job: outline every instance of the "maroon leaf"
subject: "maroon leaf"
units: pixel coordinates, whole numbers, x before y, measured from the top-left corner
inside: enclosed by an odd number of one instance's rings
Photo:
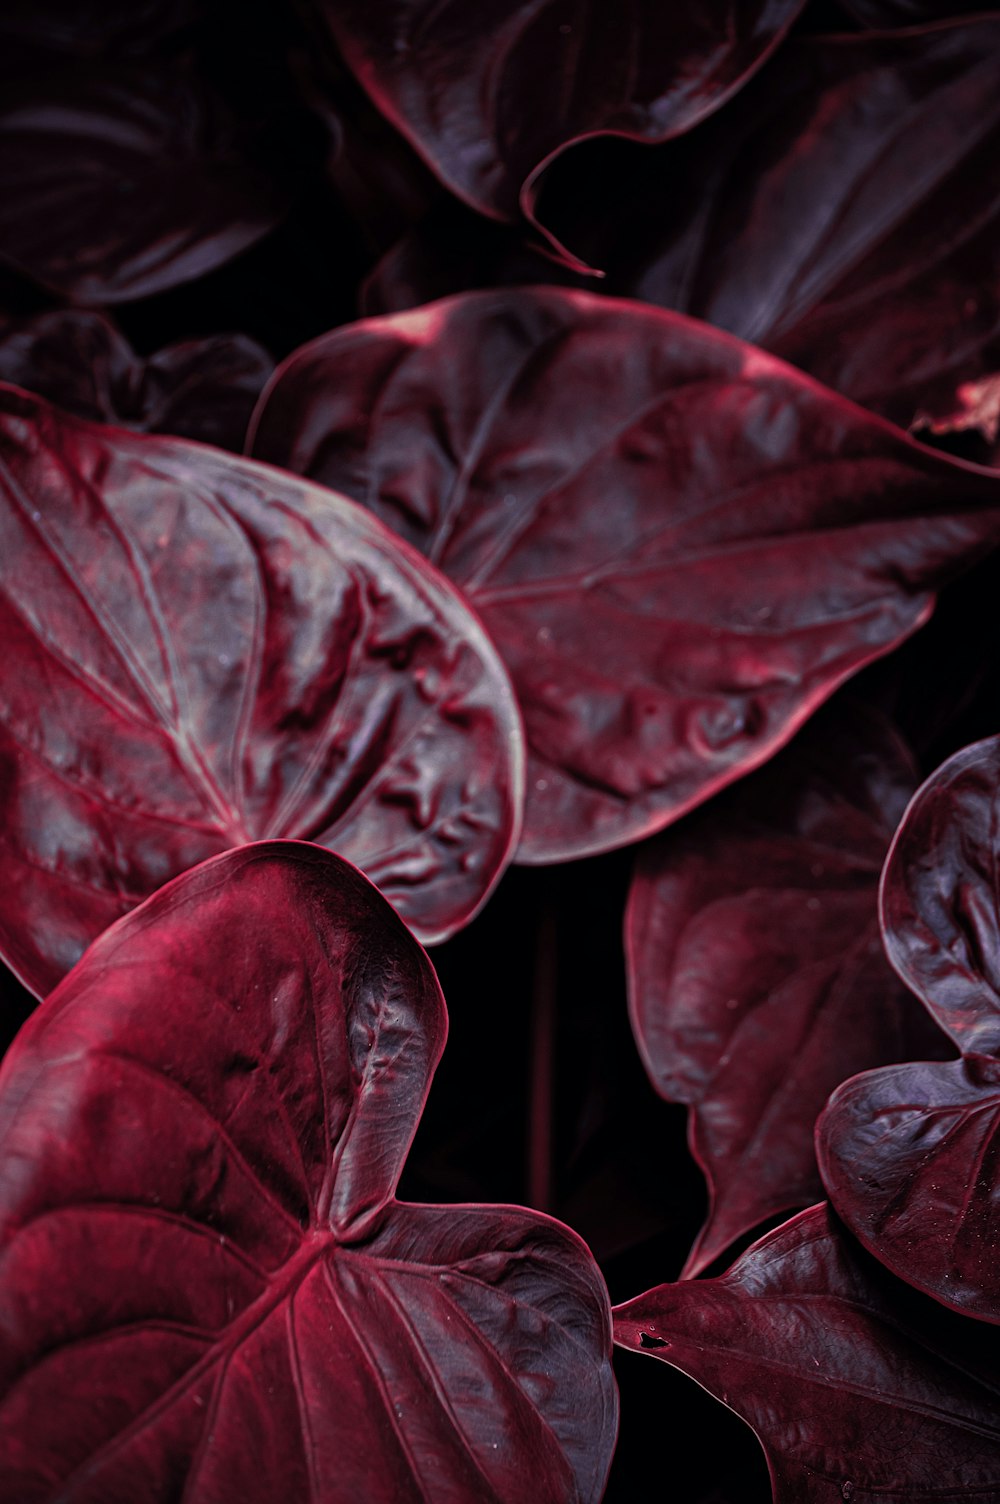
[[[997,818],[1000,807],[1000,738],[993,738],[957,754],[932,776],[914,798],[893,845],[883,878],[882,919],[887,951],[896,969],[968,1057],[945,1065],[918,1063],[861,1075],[835,1092],[818,1126],[818,1149],[823,1178],[841,1216],[871,1251],[897,1274],[945,1304],[987,1321],[1000,1322],[1000,1273],[993,1253],[1000,1242],[1000,1059],[1000,1010],[1000,925],[998,921]]]
[[[915,778],[911,760],[887,723],[861,706],[842,702],[821,715],[772,765],[679,827],[640,849],[626,916],[630,1008],[636,1040],[652,1083],[664,1098],[691,1106],[691,1146],[710,1183],[711,1213],[685,1267],[686,1276],[700,1273],[741,1236],[780,1212],[808,1205],[823,1195],[813,1147],[814,1124],[830,1093],[841,1081],[867,1067],[934,1051],[940,1036],[894,977],[881,950],[876,895],[882,860]]]
[[[1000,819],[1000,736],[959,751],[931,776],[914,797],[888,856],[882,888],[882,923],[887,953],[899,975],[963,1051],[1000,1055],[1000,920],[998,916],[997,830]]]
[[[241,452],[252,408],[273,368],[273,361],[259,345],[241,334],[219,335],[169,346],[145,360],[138,358],[118,330],[99,313],[60,309],[0,328],[0,379],[35,392],[80,417],[154,432],[171,433]]]
[[[264,124],[251,127],[239,122],[193,71],[159,62],[97,63],[28,79],[7,91],[0,119],[0,171],[6,190],[0,203],[0,257],[44,286],[79,303],[113,303],[157,293],[212,270],[253,243],[274,226],[286,211],[295,175],[288,161],[277,161],[277,147]]]
[[[217,851],[267,835],[316,839],[361,864],[422,936],[443,939],[483,903],[516,842],[523,773],[517,710],[502,666],[481,629],[447,582],[360,509],[329,493],[245,460],[181,441],[116,432],[66,418],[8,387],[0,423],[0,551],[5,559],[2,626],[6,664],[0,719],[2,778],[0,952],[40,995],[57,982],[98,932],[170,877]]]
[[[983,1329],[958,1317],[912,1309],[889,1280],[856,1253],[821,1205],[804,1212],[756,1244],[721,1279],[661,1286],[615,1309],[615,1342],[680,1368],[743,1417],[757,1433],[768,1459],[776,1504],[872,1504],[889,1496],[900,1504],[951,1504],[995,1498],[1000,1487],[1000,1380],[993,1348],[979,1341]]]
[[[473,601],[513,675],[526,724],[530,758],[522,861],[553,861],[603,851],[652,833],[771,756],[843,679],[905,638],[930,613],[932,586],[1000,536],[1000,482],[986,473],[934,454],[765,355],[691,320],[580,293],[539,289],[475,294],[332,332],[291,355],[268,385],[250,428],[253,452],[362,500],[449,574]]]
[[[523,1500],[529,1475],[532,1498],[557,1504],[599,1500],[614,1443],[616,1411],[606,1291],[585,1245],[557,1222],[518,1208],[397,1204],[394,1192],[446,1034],[445,1007],[430,963],[379,894],[348,864],[312,846],[270,842],[223,855],[180,877],[106,932],[22,1032],[0,1071],[0,1230],[5,1340],[0,1367],[0,1493],[23,1504],[52,1500],[261,1501]]]
[[[531,217],[540,173],[556,155],[579,138],[605,133],[658,142],[687,130],[719,106],[765,58],[801,8],[802,0],[711,0],[665,6],[649,0],[626,6],[589,6],[581,0],[494,0],[486,8],[406,0],[391,6],[367,4],[365,0],[313,0],[310,10],[329,31],[377,105],[408,138],[449,189],[486,214],[513,219],[521,208]]]

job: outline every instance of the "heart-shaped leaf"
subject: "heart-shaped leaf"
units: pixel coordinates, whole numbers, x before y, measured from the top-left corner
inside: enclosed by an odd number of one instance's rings
[[[762,61],[801,9],[802,0],[678,0],[670,6],[647,0],[624,6],[591,6],[580,0],[493,0],[486,8],[408,0],[387,7],[354,0],[314,0],[308,7],[319,27],[326,27],[379,108],[404,133],[445,184],[466,201],[490,215],[505,218],[533,212],[539,174],[553,157],[579,138],[605,133],[658,142],[687,130],[718,107]]]
[[[144,360],[137,357],[119,331],[101,314],[80,310],[56,310],[0,328],[0,380],[28,389],[80,417],[152,432],[170,433],[241,452],[252,408],[274,366],[266,351],[244,335],[218,335],[168,346]]]
[[[690,1276],[706,1268],[738,1238],[778,1213],[810,1204],[824,1194],[812,1147],[815,1122],[833,1088],[862,1069],[934,1050],[940,1036],[894,976],[884,957],[878,928],[877,887],[884,854],[915,779],[912,761],[887,722],[861,706],[842,701],[823,712],[771,765],[684,823],[640,849],[626,915],[630,1008],[637,1043],[652,1083],[667,1100],[689,1103],[691,1145],[711,1185],[710,1215],[684,1270]]]
[[[0,203],[0,258],[57,294],[85,304],[105,304],[148,296],[202,275],[230,259],[274,227],[287,208],[296,173],[284,156],[289,143],[269,137],[266,122],[249,126],[237,119],[195,70],[160,62],[98,63],[31,76],[6,90],[0,121],[0,172],[6,187]]]
[[[317,487],[200,445],[103,429],[61,415],[8,387],[0,399],[0,549],[5,565],[0,605],[5,658],[0,715],[2,782],[0,951],[29,986],[42,995],[60,979],[95,935],[167,879],[215,852],[268,835],[314,838],[361,864],[422,936],[440,939],[466,921],[485,899],[516,843],[523,776],[519,718],[506,675],[487,638],[449,583],[360,508]]]
[[[938,1309],[927,1310],[855,1249],[821,1205],[802,1213],[757,1243],[720,1279],[660,1286],[615,1309],[615,1341],[625,1348],[646,1352],[682,1370],[743,1417],[756,1432],[768,1457],[776,1504],[872,1504],[890,1497],[899,1504],[956,1504],[996,1498],[1000,1489],[1000,1374],[993,1342],[982,1341],[986,1329]]]
[[[616,1434],[607,1293],[585,1245],[557,1222],[515,1207],[401,1205],[393,1194],[446,1033],[445,1007],[430,963],[383,898],[349,865],[316,847],[267,842],[220,856],[177,879],[107,931],[20,1034],[0,1073],[0,1256],[4,1341],[0,1363],[0,1493],[19,1504],[61,1500],[219,1501],[395,1504],[404,1500],[521,1502],[530,1476],[532,1498],[552,1504],[599,1500]]]
[[[936,455],[771,358],[691,319],[581,293],[537,289],[473,294],[332,332],[289,356],[266,389],[251,426],[252,452],[337,488],[365,503],[456,580],[476,607],[511,671],[524,715],[530,754],[523,861],[555,861],[606,850],[652,833],[771,756],[843,679],[905,638],[931,611],[933,586],[1000,537],[1000,480]]]

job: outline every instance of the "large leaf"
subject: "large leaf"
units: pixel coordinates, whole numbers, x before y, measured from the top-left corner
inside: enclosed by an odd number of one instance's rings
[[[6,90],[0,121],[0,172],[6,188],[0,203],[0,258],[51,290],[80,303],[112,303],[157,293],[212,270],[264,235],[284,215],[295,179],[292,163],[264,120],[249,125],[237,119],[194,69],[157,61],[100,63],[28,77]]]
[[[845,1083],[832,1098],[819,1126],[818,1146],[824,1181],[840,1214],[873,1253],[902,1277],[947,1305],[992,1322],[1000,1322],[1000,1272],[994,1252],[1000,1242],[1000,1027],[1000,923],[998,919],[998,814],[1000,810],[1000,739],[993,738],[957,754],[932,776],[913,800],[890,853],[883,882],[883,924],[888,954],[900,975],[968,1056],[945,1065],[922,1062],[867,1073]]]
[[[312,0],[308,7],[319,25],[327,27],[372,99],[407,137],[448,187],[485,213],[505,219],[533,210],[538,176],[551,159],[579,138],[606,133],[655,142],[684,132],[723,103],[774,46],[800,9],[803,0],[680,0],[670,5],[644,0],[622,6],[591,6],[583,0],[493,0],[475,7],[410,0],[375,6],[363,0]]]
[[[704,1270],[738,1238],[780,1212],[811,1204],[824,1194],[812,1147],[815,1122],[833,1088],[865,1068],[935,1050],[935,1029],[889,969],[880,943],[876,894],[883,857],[916,777],[908,754],[885,721],[861,707],[843,701],[825,711],[767,768],[681,825],[640,849],[626,915],[630,1007],[637,1044],[653,1084],[666,1099],[691,1106],[691,1146],[710,1183],[710,1215],[685,1268],[688,1276]]]
[[[297,843],[266,843],[220,856],[177,879],[104,934],[18,1037],[0,1073],[0,1255],[4,1341],[0,1363],[0,1492],[10,1501],[216,1501],[396,1504],[400,1501],[524,1500],[563,1504],[599,1500],[615,1439],[616,1412],[606,1291],[585,1245],[557,1222],[515,1207],[401,1205],[393,1194],[446,1033],[445,1008],[430,963],[396,916],[360,874],[330,853]]]
[[[60,416],[39,401],[6,388],[0,404],[0,548],[5,564],[0,607],[5,659],[0,717],[2,777],[0,949],[19,975],[41,995],[56,983],[100,930],[172,876],[215,852],[265,835],[316,839],[361,864],[422,936],[439,939],[465,921],[490,892],[516,840],[523,773],[518,714],[502,666],[480,627],[446,581],[359,508],[317,487],[203,446],[109,430]]]
[[[615,1342],[682,1369],[744,1418],[758,1434],[769,1462],[776,1504],[874,1504],[889,1497],[898,1504],[952,1504],[995,1499],[1000,1493],[1000,1374],[993,1342],[982,1341],[984,1329],[943,1311],[926,1310],[854,1249],[822,1205],[804,1212],[756,1244],[720,1279],[660,1286],[615,1309]]]
[[[0,327],[0,379],[33,391],[78,416],[153,432],[171,433],[241,452],[251,411],[274,365],[267,352],[245,335],[222,335],[170,345],[145,359],[138,358],[119,331],[101,314],[79,310],[56,310]]]
[[[685,318],[581,293],[537,289],[475,294],[334,331],[289,356],[266,389],[250,428],[253,452],[362,500],[467,591],[512,672],[525,720],[531,755],[521,859],[548,862],[601,851],[650,834],[769,757],[844,678],[906,637],[930,613],[932,586],[1000,535],[1000,480],[934,454],[760,352]]]

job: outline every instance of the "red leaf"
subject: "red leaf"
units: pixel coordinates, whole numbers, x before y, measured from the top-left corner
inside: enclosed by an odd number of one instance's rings
[[[606,1291],[585,1245],[557,1222],[514,1207],[398,1205],[393,1194],[446,1035],[445,1007],[430,963],[377,892],[341,859],[300,843],[266,843],[221,856],[180,877],[106,932],[22,1032],[0,1071],[0,1227],[5,1339],[0,1368],[0,1493],[23,1504],[46,1500],[245,1501],[523,1500],[526,1476],[538,1501],[598,1500],[617,1429]]]
[[[273,361],[259,345],[243,335],[222,335],[170,345],[146,359],[139,359],[113,324],[95,311],[56,310],[0,328],[0,379],[35,392],[80,417],[155,432],[171,433],[241,452],[252,408],[273,368]]]
[[[195,72],[158,62],[98,63],[29,78],[7,91],[0,121],[0,172],[6,188],[0,204],[1,258],[45,287],[79,303],[114,303],[160,292],[214,269],[259,239],[284,216],[295,174],[287,161],[273,160],[278,149],[263,127],[241,125]]]
[[[981,1343],[982,1328],[954,1316],[911,1306],[904,1293],[854,1250],[821,1205],[804,1212],[756,1244],[720,1279],[661,1286],[615,1309],[615,1342],[680,1368],[743,1417],[757,1433],[769,1461],[776,1504],[871,1504],[890,1495],[899,1504],[952,1504],[995,1497],[1000,1485],[1000,1383],[993,1346]]]
[[[968,1057],[945,1064],[917,1063],[860,1075],[835,1092],[818,1126],[818,1150],[823,1177],[838,1212],[876,1257],[904,1279],[949,1306],[986,1321],[1000,1322],[1000,1275],[994,1254],[1000,1240],[1000,1059],[1000,926],[997,915],[997,818],[1000,807],[1000,738],[993,738],[956,754],[926,782],[914,799],[896,837],[883,877],[882,918],[887,953],[899,974]]]
[[[554,861],[606,850],[650,834],[768,758],[844,678],[903,640],[930,613],[932,587],[1000,536],[998,479],[932,453],[760,352],[684,318],[580,293],[538,289],[474,294],[332,332],[289,356],[266,389],[251,426],[250,447],[259,455],[363,500],[467,591],[506,660],[519,694],[530,747],[527,813],[520,857],[528,862]]]
[[[2,626],[6,666],[0,721],[2,807],[0,950],[27,984],[42,994],[57,982],[99,931],[175,874],[219,850],[266,836],[299,836],[321,841],[361,864],[422,936],[438,939],[462,925],[485,900],[517,839],[523,773],[518,714],[502,666],[481,629],[447,582],[359,508],[316,487],[202,446],[108,430],[69,419],[7,388],[0,418],[0,549],[5,561]]]
[[[431,0],[404,0],[392,6],[370,5],[364,0],[314,0],[309,9],[333,37],[372,98],[453,192],[486,214],[505,219],[533,213],[539,175],[550,160],[579,138],[605,133],[658,142],[686,131],[718,107],[767,56],[801,8],[802,0],[707,0],[666,6],[649,0],[623,6],[590,6],[582,0],[494,0],[487,6],[434,5]]]
[[[630,1008],[636,1040],[652,1083],[665,1099],[690,1104],[692,1150],[707,1174],[711,1192],[711,1213],[683,1272],[700,1273],[740,1237],[778,1213],[806,1205],[823,1195],[813,1147],[813,1127],[832,1089],[859,1070],[935,1050],[936,1031],[891,973],[880,944],[876,896],[882,859],[915,777],[911,760],[887,723],[862,707],[843,702],[825,712],[768,768],[679,827],[640,849],[626,916]]]

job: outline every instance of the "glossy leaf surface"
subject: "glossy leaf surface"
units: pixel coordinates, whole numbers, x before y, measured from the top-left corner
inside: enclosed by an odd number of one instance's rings
[[[401,1205],[393,1194],[446,1033],[445,1007],[431,965],[388,905],[357,871],[325,851],[296,843],[266,843],[225,854],[180,877],[104,934],[19,1036],[0,1073],[0,1232],[5,1340],[0,1368],[0,1491],[23,1504],[54,1500],[257,1501],[521,1501],[530,1475],[533,1497],[550,1504],[599,1499],[614,1441],[616,1412],[606,1291],[586,1247],[558,1222],[514,1207]]]
[[[624,6],[594,7],[577,0],[492,0],[476,7],[408,0],[386,7],[355,0],[313,0],[311,10],[335,37],[345,57],[380,108],[409,139],[449,188],[483,212],[506,219],[533,208],[536,177],[548,161],[577,139],[605,132],[653,142],[682,133],[717,108],[763,59],[801,9],[801,0],[687,0],[668,6],[645,0]]]
[[[935,455],[763,354],[688,319],[580,293],[534,289],[471,295],[335,331],[289,356],[266,389],[250,431],[253,453],[357,497],[424,552],[467,592],[510,669],[524,714],[530,755],[523,861],[554,861],[605,850],[650,834],[771,756],[844,678],[906,637],[932,609],[931,587],[1000,536],[1000,481]]]
[[[883,858],[916,776],[908,754],[887,723],[861,706],[842,701],[826,709],[771,765],[678,827],[640,848],[627,911],[625,933],[633,1030],[650,1079],[664,1098],[691,1106],[690,1143],[710,1182],[710,1216],[684,1270],[688,1276],[702,1271],[740,1237],[777,1213],[810,1204],[823,1195],[813,1147],[814,1124],[833,1088],[860,1070],[940,1049],[940,1037],[885,961],[878,925],[877,888]]]
[[[0,425],[0,549],[6,562],[1,605],[5,657],[0,722],[3,819],[0,945],[11,966],[40,995],[56,983],[100,930],[172,876],[217,851],[268,835],[313,838],[361,864],[422,936],[439,939],[463,923],[487,896],[516,840],[522,779],[520,725],[505,673],[484,633],[447,582],[359,508],[318,488],[204,446],[104,429],[61,416],[37,400],[6,388]]]
[[[906,1504],[954,1504],[994,1498],[1000,1488],[1000,1377],[993,1342],[982,1342],[983,1329],[949,1313],[913,1306],[900,1288],[854,1249],[821,1205],[804,1212],[756,1244],[720,1279],[664,1285],[615,1309],[615,1342],[680,1368],[739,1413],[757,1433],[767,1455],[777,1504],[874,1504],[888,1497]]]
[[[271,229],[285,212],[295,175],[289,162],[279,162],[265,127],[239,122],[194,71],[158,62],[88,63],[83,67],[28,77],[7,91],[0,119],[0,173],[7,188],[0,204],[0,258],[57,294],[82,304],[105,304],[148,296],[202,275],[235,256]]]
[[[144,360],[137,356],[114,325],[98,313],[79,310],[57,310],[0,327],[0,380],[33,391],[79,417],[154,432],[169,433],[241,452],[251,411],[274,365],[266,351],[245,335],[222,335],[170,345]]]

